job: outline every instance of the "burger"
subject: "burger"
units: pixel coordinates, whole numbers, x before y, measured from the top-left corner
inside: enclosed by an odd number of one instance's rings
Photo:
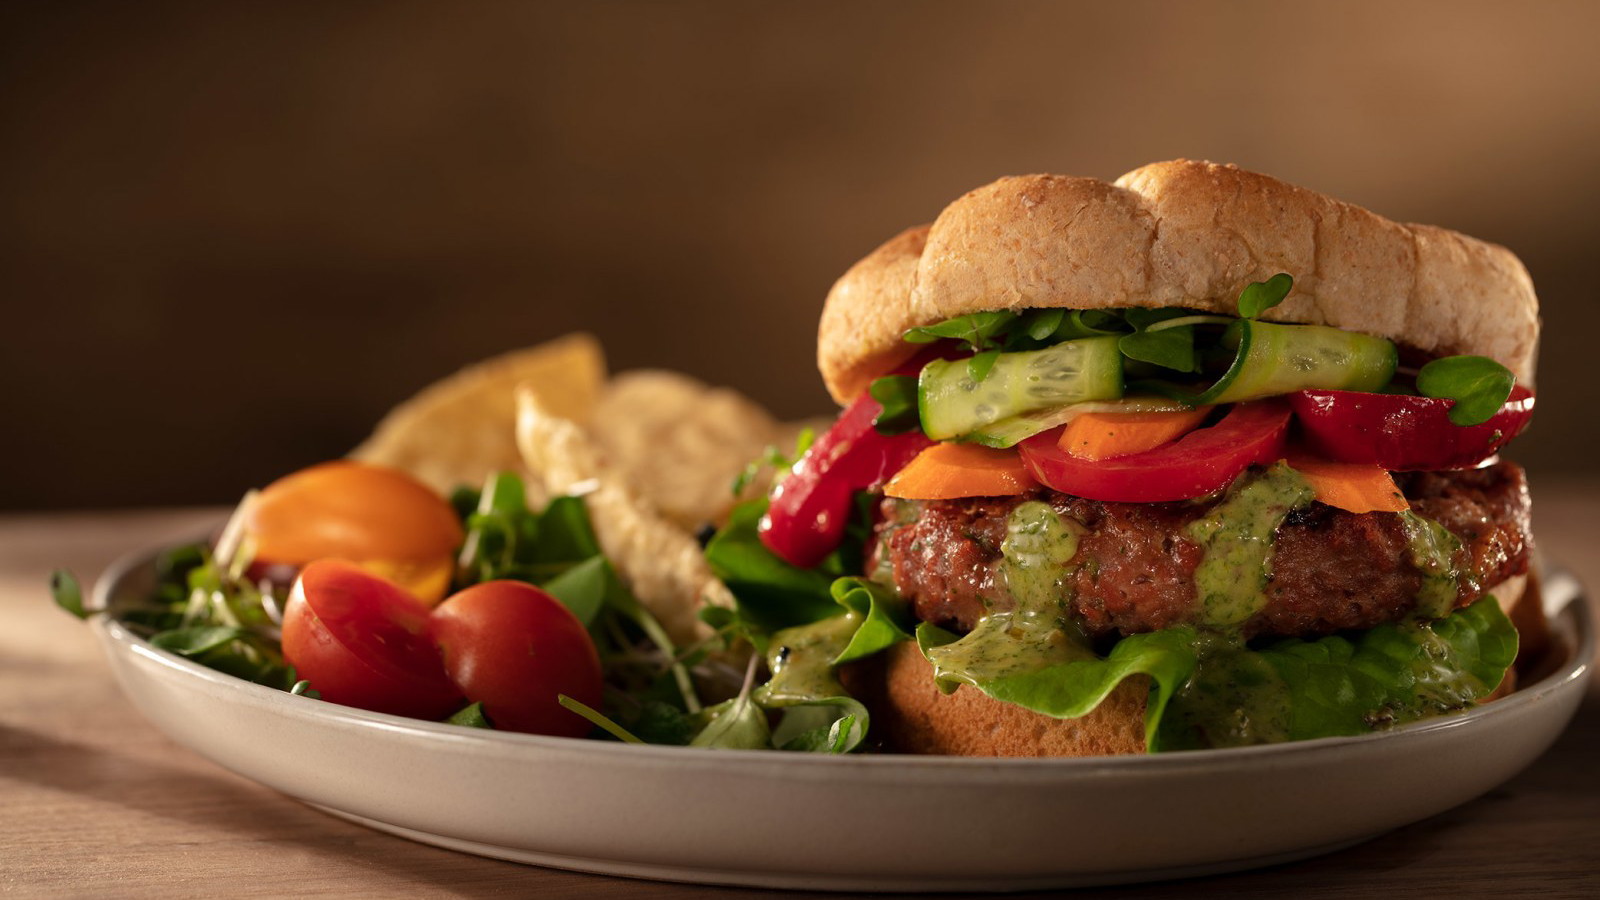
[[[1396,223],[1354,205],[1231,166],[1182,160],[1143,166],[1113,181],[1050,175],[1007,177],[957,198],[929,225],[902,232],[853,266],[828,294],[819,329],[818,367],[842,414],[796,461],[747,523],[780,575],[752,575],[750,547],[732,564],[734,537],[720,534],[709,555],[751,618],[777,623],[764,643],[773,678],[760,696],[773,708],[810,690],[871,714],[871,743],[898,752],[1000,756],[1097,755],[1219,747],[1362,733],[1468,708],[1512,687],[1514,659],[1543,633],[1530,573],[1529,498],[1522,470],[1498,454],[1530,421],[1539,317],[1529,274],[1509,250],[1437,227]],[[785,602],[824,584],[846,612]]]

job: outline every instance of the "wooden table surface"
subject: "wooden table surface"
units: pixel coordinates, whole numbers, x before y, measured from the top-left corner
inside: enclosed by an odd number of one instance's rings
[[[332,818],[224,770],[163,737],[118,692],[90,629],[54,608],[45,589],[49,570],[67,566],[88,581],[115,558],[129,551],[189,536],[221,514],[216,509],[0,516],[0,794],[0,894],[23,896],[523,896],[737,896],[762,892],[632,881],[523,866],[424,846]],[[1375,891],[1412,896],[1600,896],[1600,682],[1592,682],[1575,722],[1549,753],[1507,784],[1465,806],[1330,856],[1253,872],[1155,885],[1085,891],[1080,896],[1243,896],[1366,897]],[[1600,479],[1534,480],[1537,531],[1545,554],[1577,570],[1587,585],[1600,585]],[[961,840],[980,853],[981,837]]]

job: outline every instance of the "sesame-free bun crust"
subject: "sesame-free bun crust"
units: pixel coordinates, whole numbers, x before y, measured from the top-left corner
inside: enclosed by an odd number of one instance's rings
[[[1144,753],[1144,711],[1149,682],[1143,675],[1124,680],[1095,710],[1077,719],[1058,719],[993,699],[966,685],[947,695],[936,686],[931,666],[914,643],[900,643],[886,650],[872,671],[862,672],[848,684],[873,712],[872,729],[896,753],[1005,757],[1055,757],[1122,755]]]
[[[1354,205],[1233,166],[1180,160],[1143,166],[1110,183],[1098,179],[1049,175],[1010,176],[970,192],[946,207],[931,226],[905,231],[856,264],[832,287],[819,328],[819,367],[834,399],[847,404],[873,379],[907,359],[914,349],[900,339],[905,330],[977,311],[1061,308],[1183,307],[1234,315],[1240,290],[1283,271],[1294,277],[1294,290],[1264,319],[1329,325],[1381,336],[1430,356],[1473,354],[1495,358],[1532,386],[1539,328],[1536,295],[1522,262],[1502,247],[1434,226],[1396,223]]]

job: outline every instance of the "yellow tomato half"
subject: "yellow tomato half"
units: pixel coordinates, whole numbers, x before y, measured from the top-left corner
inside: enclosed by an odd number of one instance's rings
[[[385,467],[343,460],[314,465],[280,479],[263,490],[247,512],[245,525],[257,564],[303,566],[319,559],[339,559],[354,563],[401,585],[428,603],[437,602],[449,587],[456,551],[464,536],[453,508],[430,488],[403,472]]]

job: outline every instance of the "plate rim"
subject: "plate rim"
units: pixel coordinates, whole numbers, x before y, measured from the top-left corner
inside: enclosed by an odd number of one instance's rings
[[[721,766],[736,764],[735,760],[781,762],[783,769],[800,774],[808,771],[835,772],[842,768],[879,769],[913,776],[924,771],[969,770],[1014,771],[1021,777],[1036,778],[1043,774],[1075,778],[1129,774],[1178,776],[1196,768],[1214,768],[1220,760],[1239,764],[1251,759],[1297,759],[1400,738],[1471,729],[1483,720],[1536,704],[1591,677],[1597,646],[1594,615],[1583,585],[1565,570],[1553,569],[1577,587],[1566,603],[1550,615],[1553,626],[1570,617],[1569,659],[1541,679],[1492,702],[1466,711],[1425,719],[1380,732],[1240,747],[1096,757],[985,757],[895,753],[831,754],[630,744],[584,738],[572,738],[475,729],[369,711],[306,698],[220,672],[151,645],[109,613],[111,597],[135,572],[152,564],[159,553],[181,544],[166,543],[127,553],[108,566],[95,583],[91,596],[91,622],[108,653],[121,650],[239,696],[254,705],[283,715],[319,720],[338,726],[404,734],[422,740],[452,743],[464,749],[490,750],[522,747],[560,754],[600,755],[609,762],[653,765],[665,760]]]

